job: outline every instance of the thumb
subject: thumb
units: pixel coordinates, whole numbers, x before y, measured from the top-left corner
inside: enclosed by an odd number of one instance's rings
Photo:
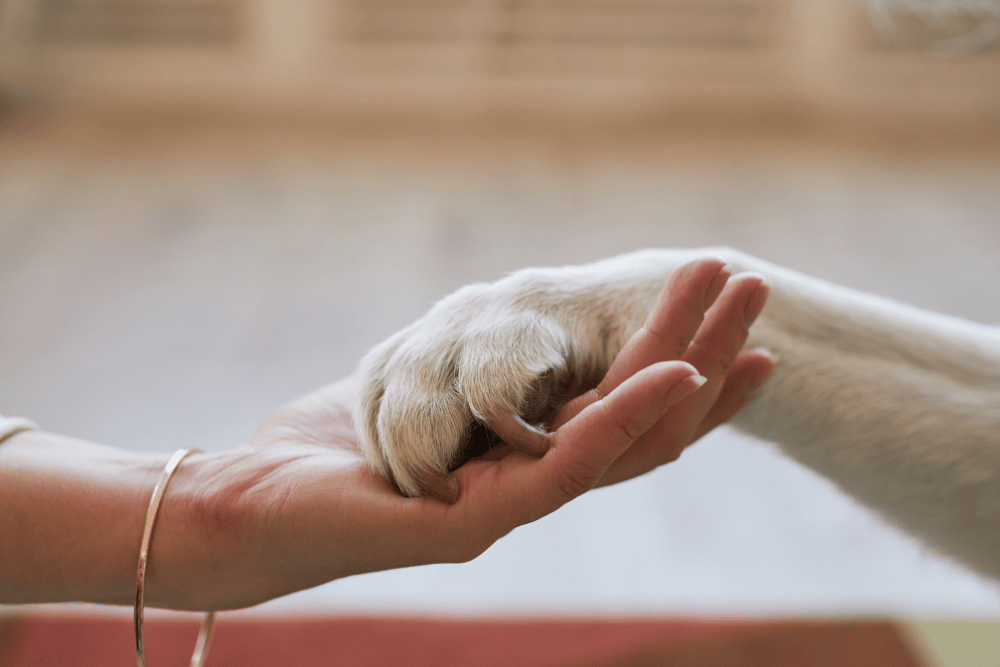
[[[539,474],[545,476],[537,488],[544,494],[543,505],[548,506],[546,514],[595,486],[609,466],[658,421],[666,410],[691,394],[707,381],[689,364],[680,360],[653,364],[632,375],[605,397],[589,405],[552,435],[552,446],[538,466]]]

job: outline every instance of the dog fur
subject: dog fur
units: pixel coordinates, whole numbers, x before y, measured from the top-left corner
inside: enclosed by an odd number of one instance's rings
[[[644,321],[668,276],[681,265],[700,256],[721,257],[737,271],[751,270],[764,276],[772,288],[769,302],[752,329],[748,346],[768,348],[779,359],[774,373],[732,423],[743,431],[778,444],[787,454],[823,474],[869,507],[979,572],[1000,579],[1000,329],[924,311],[834,285],[774,265],[727,247],[696,250],[645,250],[581,266],[522,270],[494,283],[469,285],[438,302],[423,318],[373,349],[358,367],[364,389],[355,419],[364,453],[374,469],[395,482],[405,495],[422,495],[436,479],[460,463],[474,423],[493,424],[512,412],[538,425],[573,394],[589,388],[606,372],[618,351]]]

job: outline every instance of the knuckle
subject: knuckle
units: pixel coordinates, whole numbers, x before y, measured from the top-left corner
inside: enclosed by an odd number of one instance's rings
[[[694,366],[701,371],[703,375],[707,372],[726,372],[736,360],[740,351],[729,345],[716,342],[706,342],[695,340],[690,346],[688,354]]]
[[[736,359],[738,354],[738,350],[734,350],[727,346],[723,346],[715,350],[709,361],[722,370],[727,370],[732,366]]]
[[[679,359],[683,357],[687,352],[690,346],[689,342],[685,340],[678,340],[668,349],[672,349],[674,358]]]
[[[613,437],[616,442],[627,443],[631,442],[641,437],[646,430],[643,424],[640,424],[635,418],[629,417],[622,417],[612,421]]]
[[[633,442],[643,435],[649,429],[649,424],[644,424],[639,421],[633,413],[626,413],[612,416],[608,421],[611,430],[610,438],[614,443],[623,444],[628,444]],[[607,416],[609,409],[606,401],[601,402],[602,409]]]
[[[574,499],[591,489],[600,477],[602,471],[598,470],[593,466],[582,462],[578,462],[570,468],[566,470],[558,477],[556,487],[560,499],[564,502]]]
[[[704,313],[705,308],[700,296],[699,296],[685,292],[678,296],[674,297],[678,306],[685,312],[696,313],[700,315]]]
[[[681,358],[686,352],[690,345],[689,339],[682,335],[662,331],[656,328],[651,327],[646,329],[646,335],[652,338],[657,348],[667,350],[671,352],[675,358]]]

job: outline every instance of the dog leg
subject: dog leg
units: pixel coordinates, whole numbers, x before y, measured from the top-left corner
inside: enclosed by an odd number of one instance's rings
[[[475,423],[490,424],[507,440],[537,454],[545,444],[523,418],[557,408],[570,390],[582,391],[602,376],[621,347],[642,323],[667,277],[685,261],[712,254],[742,269],[762,274],[772,287],[768,304],[752,329],[748,345],[768,348],[779,358],[774,374],[733,422],[738,428],[778,444],[786,453],[828,477],[860,501],[981,572],[1000,576],[1000,330],[919,310],[807,277],[724,247],[694,251],[646,250],[583,266],[521,271],[493,284],[466,287],[441,301],[421,320],[374,349],[359,367],[365,387],[357,417],[364,451],[375,469],[393,480],[408,496],[429,493],[448,499],[447,472],[462,461],[462,452]]]
[[[786,453],[836,482],[839,487],[894,522],[983,573],[1000,578],[1000,330],[914,308],[836,286],[730,251],[729,256],[738,266],[764,274],[773,289],[767,306],[752,330],[749,345],[766,347],[778,356],[776,369],[755,400],[734,419],[736,426],[760,438],[777,443]]]

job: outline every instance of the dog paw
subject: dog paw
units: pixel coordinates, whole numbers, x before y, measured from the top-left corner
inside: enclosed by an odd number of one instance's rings
[[[667,278],[679,267],[697,258],[733,254],[729,249],[653,250],[624,254],[587,265],[519,271],[495,283],[469,285],[441,300],[424,317],[368,352],[359,367],[361,394],[354,421],[363,453],[372,467],[409,496],[431,495],[450,502],[456,500],[459,488],[449,472],[500,441],[536,456],[546,452],[549,442],[547,426],[567,401],[597,385],[627,341],[643,324]]]
[[[362,394],[355,420],[362,449],[373,468],[394,482],[406,496],[428,495],[454,502],[459,488],[448,472],[502,441],[530,454],[541,455],[549,448],[546,426],[567,401],[597,385],[630,332],[606,314],[599,313],[600,301],[566,288],[562,277],[548,270],[533,269],[520,272],[496,283],[466,286],[436,304],[422,319],[377,346],[361,361]]]

